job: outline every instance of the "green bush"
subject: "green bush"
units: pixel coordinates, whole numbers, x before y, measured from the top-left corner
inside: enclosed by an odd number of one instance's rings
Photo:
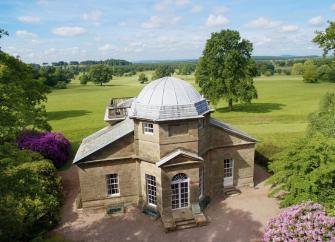
[[[57,84],[55,86],[55,88],[60,89],[66,89],[67,87],[67,86],[66,82],[62,81],[61,81],[57,82]]]
[[[281,195],[282,201],[281,199],[280,205],[284,207],[289,206],[310,200],[324,205],[330,214],[335,214],[335,209],[334,205],[335,197],[335,139],[319,135],[299,140],[274,157],[274,161],[269,166],[270,170],[274,172],[274,174],[269,180],[275,187],[269,195]]]
[[[264,75],[268,77],[273,75],[274,73],[272,71],[268,70],[264,72]]]
[[[272,160],[273,156],[283,150],[281,148],[277,146],[272,143],[265,143],[263,144],[257,145],[257,146],[255,154],[255,162],[263,167],[267,169],[269,164]]]
[[[56,174],[56,170],[53,164],[49,161],[44,159],[41,155],[25,150],[19,150],[16,146],[9,144],[0,145],[0,237],[0,241],[26,241],[31,239],[42,233],[47,231],[56,225],[59,219],[59,209],[61,205],[61,180]]]

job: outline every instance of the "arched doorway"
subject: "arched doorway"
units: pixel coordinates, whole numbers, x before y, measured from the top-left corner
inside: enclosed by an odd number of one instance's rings
[[[189,180],[185,173],[179,173],[172,178],[171,184],[171,188],[172,192],[171,201],[172,209],[175,209],[188,207],[189,203]]]

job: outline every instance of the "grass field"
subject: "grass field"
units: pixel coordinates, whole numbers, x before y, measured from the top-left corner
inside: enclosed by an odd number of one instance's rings
[[[279,146],[286,146],[296,138],[302,136],[307,126],[307,115],[318,108],[320,98],[328,91],[335,91],[335,84],[329,83],[325,83],[313,84],[303,83],[301,77],[291,76],[274,76],[256,78],[255,82],[259,98],[251,104],[235,104],[233,112],[228,112],[224,100],[215,107],[216,111],[212,116],[230,124],[250,134],[258,139],[262,143],[272,142]],[[47,109],[50,123],[54,131],[58,131],[64,133],[71,141],[75,150],[78,146],[82,138],[107,125],[103,120],[104,111],[107,103],[111,97],[136,96],[144,86],[138,83],[137,75],[130,77],[117,77],[107,85],[101,87],[90,84],[86,85],[81,85],[75,80],[68,85],[68,89],[54,90],[48,97]],[[178,76],[181,78],[188,81],[195,86],[194,76]],[[145,73],[150,77],[151,73]]]

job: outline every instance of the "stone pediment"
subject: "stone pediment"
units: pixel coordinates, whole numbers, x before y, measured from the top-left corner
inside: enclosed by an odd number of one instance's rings
[[[192,152],[186,151],[182,149],[176,149],[176,150],[168,154],[160,159],[156,164],[159,167],[175,166],[180,165],[185,165],[190,164],[199,163],[203,162],[204,159],[197,154]]]

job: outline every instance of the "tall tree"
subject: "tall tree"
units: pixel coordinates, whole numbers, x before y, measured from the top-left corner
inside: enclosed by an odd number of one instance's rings
[[[319,47],[323,49],[323,52],[324,56],[328,54],[330,52],[328,51],[333,51],[333,56],[335,53],[335,22],[331,21],[329,21],[329,26],[324,30],[326,31],[316,31],[316,35],[313,40],[313,42],[319,45]]]
[[[175,70],[174,69],[171,65],[159,65],[156,69],[153,76],[152,75],[152,80],[158,79],[163,77],[170,76],[174,73]]]
[[[229,110],[233,110],[233,102],[238,102],[238,101],[250,103],[252,99],[257,98],[257,92],[253,82],[253,78],[257,72],[254,70],[255,66],[251,58],[251,54],[253,49],[251,42],[241,38],[239,32],[231,30],[223,30],[222,32],[212,33],[210,40],[208,38],[203,54],[198,63],[196,70],[196,80],[200,87],[203,94],[214,103],[216,103],[223,98],[228,101]]]
[[[145,84],[144,83],[148,82],[148,78],[147,77],[144,73],[140,73],[139,78],[138,76],[138,80],[141,84]]]
[[[27,127],[37,128],[45,130],[46,129],[51,129],[47,122],[47,117],[45,108],[43,104],[46,100],[46,93],[48,92],[48,88],[41,82],[32,77],[32,68],[19,60],[1,51],[0,52],[0,130],[0,143],[7,140],[15,139],[15,138],[19,131]]]
[[[94,82],[95,84],[99,84],[102,86],[103,83],[105,83],[109,82],[112,78],[112,69],[108,66],[104,64],[100,64],[92,66],[91,66],[88,72],[88,76],[90,81]]]
[[[318,82],[318,73],[317,68],[313,61],[312,60],[308,60],[304,62],[303,67],[303,81],[309,83],[314,83]]]

